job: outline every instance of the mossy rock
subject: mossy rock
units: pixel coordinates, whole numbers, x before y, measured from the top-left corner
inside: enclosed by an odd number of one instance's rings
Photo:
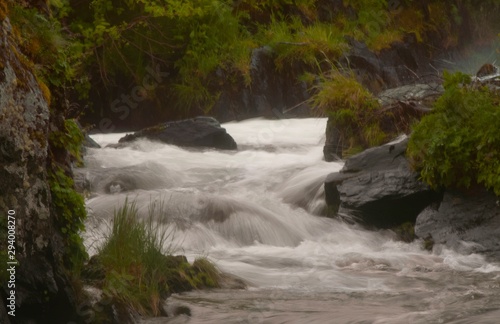
[[[410,222],[406,222],[392,229],[395,233],[397,235],[397,239],[404,242],[409,243],[413,242],[416,238],[414,228],[414,223]]]
[[[171,264],[167,269],[169,269],[169,275],[167,281],[170,293],[174,293],[193,290],[193,289],[208,288],[214,288],[219,287],[219,281],[220,273],[211,262],[203,258],[195,260],[192,265],[188,263],[186,258],[183,256],[166,256],[166,262]]]
[[[428,251],[432,251],[435,243],[432,237],[430,235],[426,237],[423,242],[423,248]]]

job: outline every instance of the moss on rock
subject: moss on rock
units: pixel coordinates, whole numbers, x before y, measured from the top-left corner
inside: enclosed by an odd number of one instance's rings
[[[413,242],[416,238],[414,228],[414,223],[412,222],[406,222],[392,229],[396,234],[398,240],[409,243]]]

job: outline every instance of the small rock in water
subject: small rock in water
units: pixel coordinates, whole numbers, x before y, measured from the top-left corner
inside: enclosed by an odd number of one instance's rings
[[[173,315],[175,316],[184,315],[191,316],[191,311],[189,307],[182,305],[181,305],[174,308],[174,312]]]
[[[162,308],[161,312],[168,317],[176,317],[180,316],[185,315],[190,317],[192,314],[191,315],[191,310],[188,306],[181,304],[166,301],[162,303]]]
[[[122,189],[120,185],[121,184],[111,184],[109,188],[109,192],[112,194],[119,193],[123,190]]]
[[[477,77],[483,77],[497,74],[499,71],[498,67],[495,66],[495,65],[488,63],[485,64],[481,66],[481,67],[476,74]]]

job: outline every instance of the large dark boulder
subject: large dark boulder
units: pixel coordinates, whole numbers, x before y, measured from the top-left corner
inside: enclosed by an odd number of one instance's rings
[[[430,206],[423,210],[417,217],[415,227],[415,233],[418,237],[432,241],[436,244],[441,244],[462,253],[481,253],[500,261],[500,199],[491,192],[477,188],[469,191],[447,190],[441,203]]]
[[[325,193],[328,206],[340,215],[348,215],[369,226],[380,228],[391,228],[409,221],[414,222],[417,216],[423,209],[436,200],[436,193],[425,184],[419,180],[419,175],[411,169],[405,155],[408,139],[369,149],[348,159],[340,172],[331,174],[327,178],[325,182]]]
[[[160,141],[169,144],[186,147],[206,147],[219,149],[232,150],[237,149],[237,145],[233,138],[229,135],[216,119],[209,117],[196,117],[196,118],[164,123],[127,135],[119,140],[120,143],[129,142],[141,138],[146,138],[152,140]]]

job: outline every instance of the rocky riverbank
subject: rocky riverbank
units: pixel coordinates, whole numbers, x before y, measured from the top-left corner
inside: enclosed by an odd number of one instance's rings
[[[340,172],[329,175],[325,182],[326,201],[332,215],[339,216],[350,222],[356,222],[373,229],[392,229],[398,231],[400,226],[410,222],[409,230],[414,231],[415,237],[423,240],[425,247],[439,249],[444,246],[465,253],[481,253],[496,261],[500,260],[500,206],[498,196],[480,186],[474,187],[467,190],[447,189],[443,191],[432,190],[428,185],[419,180],[419,174],[412,170],[405,156],[407,138],[396,143],[391,143],[365,151],[348,159]]]
[[[494,260],[500,260],[500,209],[499,198],[492,187],[489,191],[476,179],[472,185],[432,188],[421,180],[421,176],[410,162],[407,155],[408,137],[404,136],[393,142],[366,150],[347,159],[343,168],[338,172],[329,175],[325,182],[326,201],[330,215],[341,217],[351,222],[356,222],[373,229],[392,229],[401,234],[402,227],[407,232],[411,232],[410,236],[422,240],[426,249],[451,248],[462,253],[481,253]],[[407,86],[404,92],[417,93],[424,96],[411,105],[420,109],[429,110],[432,99],[425,104],[422,99],[435,98],[445,90],[441,86],[424,87],[416,85],[413,87]],[[477,75],[470,80],[472,89],[486,85],[493,96],[497,88],[498,72],[495,66],[489,69],[490,74],[484,76],[482,67]],[[408,96],[399,99],[388,101],[389,105],[408,105]],[[397,93],[401,90],[389,90],[384,93]],[[452,179],[453,183],[464,183],[457,179]],[[325,159],[330,158],[325,151]],[[486,165],[495,161],[485,161]],[[489,182],[491,187],[497,182]]]

